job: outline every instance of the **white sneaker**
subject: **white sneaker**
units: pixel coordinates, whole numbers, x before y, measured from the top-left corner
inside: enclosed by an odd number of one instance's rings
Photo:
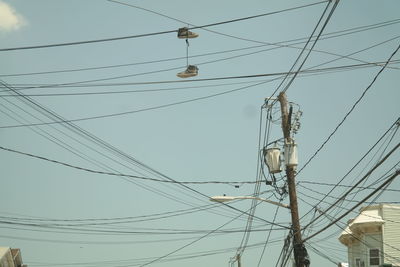
[[[181,72],[180,72],[176,75],[181,78],[185,78],[197,76],[198,74],[198,67],[193,65],[189,65],[185,71]]]
[[[194,38],[198,37],[199,35],[196,33],[189,31],[187,27],[183,27],[178,30],[178,34],[177,37],[181,39]]]

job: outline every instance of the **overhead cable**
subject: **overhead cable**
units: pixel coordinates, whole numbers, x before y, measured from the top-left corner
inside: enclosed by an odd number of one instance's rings
[[[327,186],[344,187],[349,188],[353,186],[349,185],[345,185],[329,183],[322,182],[310,181],[308,181],[302,180],[298,182],[299,185],[306,184],[318,185]],[[356,187],[356,188],[364,190],[372,190],[377,189],[369,186],[367,188],[366,186],[362,187],[363,186],[359,187],[360,186]],[[398,189],[391,189],[389,188],[385,190],[387,191],[396,192],[400,192],[400,190]],[[307,189],[309,189],[308,187]]]
[[[165,180],[175,181],[174,186],[179,186],[179,188],[187,191],[183,193],[193,198],[202,201],[207,201],[208,203],[209,196],[185,184],[180,183],[174,179],[141,162],[134,158],[94,135],[71,122],[67,122],[63,117],[45,107],[31,98],[27,97],[10,87],[1,80],[0,83],[6,86],[15,93],[21,96],[22,99],[26,101],[36,109],[45,115],[49,118],[53,120],[64,120],[65,122],[64,126],[70,130],[75,132],[115,154],[121,158],[128,161],[138,167],[151,173],[163,178]],[[231,210],[236,212],[243,213],[243,211],[235,207],[229,205],[225,203],[221,203],[221,207],[227,208]],[[253,216],[256,218],[269,224],[271,223],[264,219],[257,216]],[[191,193],[195,193],[195,196],[189,195],[189,191]],[[121,177],[124,179],[128,179],[127,177]]]
[[[336,201],[333,204],[323,211],[325,213],[329,211],[331,209],[336,206],[337,203],[343,199],[352,191],[363,181],[369,177],[373,172],[391,156],[400,146],[400,143],[399,143],[390,151],[372,168],[357,182]],[[303,229],[305,229],[311,225],[313,223],[309,223],[309,224],[303,227]],[[378,187],[372,192],[377,192],[382,187]],[[323,215],[319,215],[314,221],[315,221]]]
[[[87,71],[114,68],[133,66],[165,62],[184,59],[187,57],[176,57],[174,58],[170,58],[147,61],[141,62],[120,64],[100,66],[86,67],[77,68],[71,69],[63,69],[21,73],[0,74],[0,77],[10,77],[25,76],[36,75],[51,74],[72,72]],[[322,34],[320,40],[324,40],[338,37],[361,32],[392,25],[399,23],[400,19],[391,20],[367,25],[365,25],[351,28]],[[234,52],[243,50],[247,50],[261,47],[275,45],[266,43],[267,44],[261,44],[254,46],[247,47],[227,50],[207,53],[190,56],[190,58],[200,57],[213,55]],[[304,37],[278,42],[274,44],[276,45],[288,43],[291,43],[291,45],[301,44],[304,39],[308,40],[308,37]],[[274,49],[279,47],[275,47]]]
[[[238,248],[237,249],[235,255],[232,259],[237,259],[241,257],[241,256],[244,252],[247,246],[250,236],[251,231],[250,231],[253,225],[253,217],[255,213],[256,209],[258,205],[258,201],[254,198],[251,202],[250,210],[246,223],[245,230]],[[263,111],[261,108],[260,111],[259,130],[258,137],[258,143],[257,154],[259,158],[259,152],[261,148],[262,144],[262,133],[263,115]],[[260,168],[260,160],[257,160],[256,177],[256,181],[260,181],[262,178],[260,174],[261,173]],[[260,183],[255,183],[254,188],[253,195],[257,197],[258,197],[260,193],[261,185]]]
[[[321,201],[320,197],[313,197],[308,193],[303,193],[299,191],[298,192],[302,195],[317,201],[320,203],[330,204],[332,204],[328,202],[324,200],[325,201]],[[303,186],[305,185],[298,184],[299,186],[300,187],[305,189],[318,195],[326,197],[325,196],[327,195],[317,190],[315,190],[309,187]],[[329,198],[336,200],[341,200],[341,201],[350,203],[353,202],[358,202],[357,200],[351,199],[343,198],[332,196],[329,195]],[[366,187],[363,189],[359,189],[359,190],[352,193],[352,195],[362,192],[367,189],[373,190],[377,189],[374,187]],[[391,190],[385,189],[386,192],[390,191]],[[397,203],[395,202],[389,201],[391,202],[389,203]],[[339,206],[336,206],[336,208],[339,208]],[[400,162],[399,162],[396,164],[400,164]],[[368,203],[366,204],[370,204],[372,203]],[[344,208],[342,207],[341,207],[342,209]]]
[[[265,77],[270,77],[294,74],[296,72],[276,72],[274,73],[269,73],[245,75],[219,77],[198,79],[192,80],[174,80],[158,81],[136,82],[110,83],[104,83],[82,84],[78,83],[58,84],[41,84],[37,85],[31,84],[13,84],[8,86],[12,86],[14,90],[18,90],[18,91],[30,89],[60,88],[89,87],[116,86],[149,85],[160,84],[183,83],[202,82],[209,81],[213,81],[235,79],[243,79]],[[314,74],[324,72],[331,72],[343,70],[350,70],[368,67],[373,66],[381,66],[386,63],[391,64],[396,64],[400,63],[400,60],[392,60],[388,62],[386,61],[366,62],[368,63],[356,64],[344,65],[332,67],[314,69],[315,66],[300,71],[299,74]],[[5,84],[0,84],[0,88],[7,88]],[[133,92],[144,92],[147,90],[137,90]],[[2,90],[2,92],[13,91],[10,89]],[[320,66],[327,64],[327,62],[318,64]],[[155,91],[160,91],[164,89],[155,89]],[[330,63],[334,62],[331,59],[329,62]],[[263,81],[267,82],[270,80],[265,80]],[[164,90],[169,90],[168,88]],[[178,90],[181,88],[177,88]]]
[[[38,93],[34,94],[30,93],[23,95],[31,97],[46,97],[69,96],[98,95],[123,94],[130,93],[141,93],[162,92],[186,90],[211,87],[217,87],[250,83],[265,82],[269,82],[269,80],[263,80],[259,81],[255,80],[256,81],[251,81],[219,84],[175,87],[148,89],[139,89],[115,91],[108,91],[65,93]],[[370,67],[374,67],[387,62],[370,62],[370,63],[347,65],[315,69],[308,69],[300,71],[300,75],[305,77],[310,76],[327,73],[333,73],[337,71],[353,70]],[[277,73],[272,73],[252,75],[212,78],[206,79],[190,80],[193,82],[197,81],[198,82],[231,79],[240,79],[281,76],[288,73],[279,72]],[[114,87],[138,85],[148,85],[151,83],[134,83],[127,82],[123,83],[113,83],[93,84],[89,84],[69,86],[56,86],[56,88],[85,88],[113,86]],[[34,89],[51,88],[51,85],[43,87],[38,87],[34,88],[29,86],[27,87],[17,86],[13,88],[18,91],[29,89]],[[18,95],[12,94],[3,94],[11,89],[1,90],[0,98],[11,97],[19,97]],[[396,64],[400,63],[400,60],[393,60],[388,63],[391,64]],[[159,84],[164,82],[153,82],[152,84]]]
[[[343,231],[345,231],[346,226],[343,226],[339,224],[342,222],[338,221],[335,222],[333,221],[335,221],[336,217],[325,213],[317,207],[313,205],[302,199],[302,201],[315,208],[315,210],[319,212],[322,215],[329,219],[330,222],[332,222]],[[384,191],[386,191],[387,186],[391,183],[390,181],[387,185],[381,188],[381,192],[375,196],[371,203],[376,203],[376,201]],[[380,240],[374,239],[376,238],[371,237],[371,238],[380,243],[384,245],[389,246],[395,249],[396,250],[400,251],[400,249],[392,246],[391,245]],[[353,233],[349,233],[352,237],[365,245],[367,245],[367,243],[359,238],[358,236]],[[364,216],[376,219],[376,217],[367,214],[363,214]],[[359,214],[353,210],[355,209],[351,210],[347,209],[346,211],[348,211]],[[391,256],[383,252],[382,255],[388,256],[391,257]],[[394,222],[396,221],[387,220],[396,223],[400,223],[400,222]],[[345,225],[347,224],[343,223],[341,223]],[[368,203],[366,202],[361,202],[364,203]]]
[[[374,77],[370,83],[350,109],[339,123],[331,133],[315,152],[307,161],[297,173],[296,175],[297,175],[310,163],[329,141],[345,121],[359,103],[363,98],[368,91],[376,81],[379,76],[383,71],[385,69],[389,62],[392,58],[398,51],[400,48],[400,44],[390,56],[386,62],[385,64]]]
[[[210,232],[211,230],[204,229],[200,230],[188,229],[175,229],[143,228],[136,228],[130,227],[126,230],[109,230],[109,228],[82,228],[82,226],[98,226],[94,223],[85,225],[75,224],[61,224],[39,223],[12,221],[0,220],[0,224],[4,224],[8,225],[30,227],[35,227],[49,229],[59,229],[67,231],[73,231],[71,232],[79,231],[76,233],[88,232],[114,234],[124,234],[147,235],[187,235],[202,234]],[[247,230],[240,229],[234,228],[236,229],[229,229],[223,230],[213,231],[213,233],[219,233],[226,234],[241,233]],[[253,229],[250,231],[259,232],[264,232],[264,229]],[[282,228],[273,228],[273,230],[286,230],[287,228],[280,227]]]
[[[306,243],[311,250],[312,250],[317,254],[326,259],[335,265],[337,265],[338,261],[331,258],[331,256],[329,256],[313,246],[309,243]]]
[[[109,266],[115,267],[117,263],[119,267],[125,267],[132,266],[132,264],[138,264],[138,262],[148,261],[155,258],[153,257],[149,258],[129,259],[123,259],[102,261],[80,262],[57,263],[51,262],[46,262],[26,261],[31,266],[52,266],[50,267],[59,266],[86,266],[90,267],[97,266],[97,267],[102,266]],[[227,253],[236,249],[237,248],[227,248],[225,249],[221,249],[205,251],[175,255],[176,256],[172,257],[159,262],[175,261],[195,258],[214,255]],[[263,243],[256,243],[248,246],[252,249],[257,248],[263,245]],[[271,243],[276,243],[281,242],[281,239],[276,239],[271,241]]]
[[[316,5],[324,3],[330,1],[328,0],[324,0],[326,1],[322,1],[305,5],[289,8],[277,11],[270,12],[262,14],[241,18],[220,22],[208,24],[201,26],[196,26],[192,24],[188,24],[193,26],[188,29],[193,29],[204,28],[214,26],[216,26],[229,23],[241,21],[266,16],[277,14],[285,12],[299,9]],[[107,1],[116,3],[127,6],[132,7],[146,11],[161,16],[174,20],[181,23],[187,24],[189,23],[186,22],[158,12],[138,6],[114,0],[107,0]]]
[[[383,139],[393,128],[393,127],[397,126],[398,128],[398,123],[400,122],[400,118],[397,118],[395,122],[384,132],[381,136],[368,150],[346,174],[337,182],[334,186],[316,205],[318,205],[327,197],[331,194],[336,187],[340,185],[343,180],[363,161],[367,156]],[[311,213],[313,209],[311,209],[304,215],[303,215],[301,219],[308,215],[310,213]],[[353,186],[355,185],[351,186],[349,187],[355,187]]]
[[[0,52],[21,50],[46,48],[66,46],[79,45],[85,44],[105,42],[122,40],[160,35],[170,33],[174,33],[178,30],[167,30],[169,31],[164,31],[149,33],[134,35],[124,36],[120,37],[106,38],[101,39],[80,41],[72,42],[59,43],[49,44],[30,46],[14,47],[4,48],[0,48]],[[195,27],[196,28],[202,28],[209,27],[217,25],[225,24],[239,21],[251,19],[263,16],[266,16],[282,12],[305,7],[322,3],[326,2],[328,1],[323,1],[312,4],[305,5],[279,11],[271,12],[248,17],[230,20],[221,22],[213,23]]]
[[[102,155],[108,159],[121,165],[143,176],[143,174],[135,170],[118,160],[118,161],[112,157],[110,157],[97,149],[94,149],[76,138],[69,135],[67,131],[61,131],[56,126],[50,125],[51,128],[57,131],[67,137],[71,139],[79,144],[79,149],[76,149],[63,140],[49,133],[43,129],[38,127],[30,127],[30,129],[47,139],[72,153],[77,156],[89,162],[94,164],[104,170],[111,171],[115,173],[121,173],[106,164],[100,162],[90,157],[81,151],[80,147],[85,147],[95,152],[99,155]],[[137,182],[137,179],[133,179],[124,177],[119,177],[130,183],[132,183],[139,187],[157,194],[177,202],[188,205],[194,206],[187,201],[180,200],[177,196],[177,194],[171,194],[164,192],[159,189],[155,187],[150,186],[146,184],[141,184]],[[21,105],[17,105],[5,99],[8,102],[29,115],[39,120],[39,118],[31,113],[23,109]],[[20,98],[21,101],[35,109],[36,105],[35,107],[31,102],[27,102],[25,98]],[[5,113],[8,116],[15,119],[12,115]],[[13,113],[20,118],[22,117],[10,110]],[[208,211],[212,213],[217,213],[210,210]],[[216,214],[222,214],[220,211]],[[79,131],[78,135],[82,136]],[[35,110],[39,111],[43,111],[42,110]]]
[[[153,110],[174,106],[187,103],[194,102],[223,95],[243,90],[253,87],[257,86],[280,79],[282,77],[278,77],[267,81],[260,82],[255,84],[229,90],[217,93],[199,97],[181,101],[151,107],[130,111],[121,112],[117,113],[95,116],[66,120],[58,120],[50,122],[38,123],[27,124],[19,125],[12,125],[0,126],[0,129],[9,128],[29,127],[31,126],[46,125],[64,123],[70,123],[74,122],[105,118],[113,117],[130,114],[138,113]],[[11,90],[18,91],[7,85],[4,82],[0,82],[3,86]],[[390,62],[385,62],[388,63]]]
[[[96,79],[74,82],[65,83],[64,85],[68,84],[69,85],[83,83],[87,83],[99,81],[103,81],[117,79],[131,77],[146,74],[150,74],[160,72],[173,70],[182,68],[180,67],[176,67],[178,68],[171,68],[162,70],[145,72],[145,73],[126,75],[118,76],[114,77],[110,77],[98,79]],[[313,33],[309,39],[308,39],[304,48],[300,48],[294,47],[294,48],[302,50],[299,57],[301,56],[304,51],[309,50],[309,49],[306,48],[308,44],[313,37]],[[321,20],[328,8],[330,4],[329,0],[326,8],[323,14],[315,29],[317,28]],[[278,47],[291,47],[287,45],[272,44],[269,45],[274,45]],[[214,60],[210,62],[202,63],[205,64],[217,62],[223,60],[227,60],[225,59],[222,59],[218,60]],[[235,58],[238,56],[234,56],[231,58]],[[335,3],[336,7],[337,3]]]
[[[304,48],[299,48],[294,46],[288,45],[280,45],[280,43],[269,43],[261,41],[254,40],[223,33],[208,29],[204,29],[204,30],[220,35],[240,40],[263,44],[268,45],[272,45],[276,46],[280,48],[285,47],[293,48],[302,50],[301,54],[306,50],[310,50],[306,48],[307,44]],[[188,25],[192,25],[196,27],[189,28],[194,29],[198,26],[196,26],[192,24],[160,13],[155,11],[143,8],[137,6],[116,1],[112,1],[110,0],[111,2],[115,2],[136,8],[140,9],[168,18]],[[335,0],[334,6],[329,15],[323,28],[325,27],[331,16],[339,1],[340,0]],[[328,1],[328,3],[319,22],[318,21],[317,28],[319,24],[332,1]],[[311,35],[306,43],[307,43],[311,42],[309,41],[314,38],[313,34],[311,34]],[[327,52],[319,50],[314,50],[317,52],[325,53]],[[328,54],[335,55],[337,56],[337,54],[331,53],[326,53]],[[320,35],[313,41],[315,42],[320,36]],[[319,3],[323,3],[325,2],[321,2]],[[312,50],[313,48],[310,49]]]
[[[266,241],[264,243],[263,249],[258,262],[257,267],[259,267],[261,263],[264,256],[267,245],[270,243],[270,236],[272,232],[272,228],[273,230],[272,226],[268,231],[268,233]],[[274,216],[273,218],[273,222],[275,222],[279,209],[279,206],[277,206],[275,210]]]
[[[154,178],[138,176],[134,175],[119,173],[108,172],[96,170],[91,169],[74,165],[56,160],[20,151],[0,146],[0,149],[6,151],[34,158],[71,168],[92,173],[113,176],[124,177],[136,179],[149,181],[161,183],[187,184],[226,184],[236,185],[241,184],[254,184],[266,182],[262,180],[258,181],[222,181],[218,180],[210,181],[174,181]]]
[[[318,231],[309,236],[302,240],[305,242],[310,239],[313,238],[332,226],[333,225],[337,222],[344,218],[346,216],[352,211],[356,208],[361,205],[372,196],[384,187],[391,183],[400,173],[400,170],[396,170],[389,178],[376,189],[372,192],[369,194],[358,203],[351,208],[340,216],[336,218],[330,223]]]
[[[240,214],[234,218],[225,223],[214,230],[195,240],[180,247],[176,249],[153,260],[139,266],[142,267],[147,266],[153,263],[157,262],[178,252],[192,245],[205,238],[216,231],[220,230],[221,229],[235,220],[240,217],[244,214],[249,214],[249,211],[253,208],[249,208],[251,209],[247,211]]]
[[[70,86],[88,84],[93,84],[93,82],[106,81],[124,78],[133,77],[149,74],[157,73],[174,70],[182,68],[182,66],[177,67],[159,70],[155,70],[139,73],[103,78],[99,79],[95,79],[80,81],[71,82],[59,84],[52,84],[51,87],[58,86],[56,87],[66,86]],[[365,51],[392,41],[398,39],[400,36],[393,37],[362,49],[353,52],[345,55],[341,55],[334,53],[325,51],[325,53],[337,57],[337,58],[310,67],[306,70],[314,69],[321,66],[337,61],[344,58],[354,60],[363,63],[369,64],[370,62],[362,60],[357,59],[352,57],[351,56]],[[253,52],[239,55],[231,56],[231,57],[214,60],[199,63],[196,65],[201,65],[219,62],[240,57],[254,54],[275,49],[276,48],[265,49],[258,51]],[[29,85],[33,88],[46,88],[50,85],[40,84],[42,85]],[[285,73],[286,76],[291,73],[292,68],[290,71]],[[178,80],[181,81],[192,81],[190,80]],[[399,68],[391,67],[390,68],[398,69]],[[381,64],[375,64],[378,66]]]
[[[297,76],[300,72],[303,66],[307,60],[315,46],[321,35],[331,18],[339,2],[339,0],[335,0],[333,5],[322,26],[318,33],[316,38],[314,39],[310,49],[307,49],[308,44],[311,40],[318,28],[322,20],[325,15],[325,12],[327,12],[330,4],[331,4],[331,0],[328,4],[325,9],[316,26],[311,34],[309,39],[300,53],[298,57],[297,57],[290,70],[290,72],[292,71],[302,56],[303,52],[307,51],[307,52],[305,56],[297,69],[288,82],[284,87],[281,92],[286,92]],[[287,75],[278,86],[272,94],[271,97],[278,91],[279,91],[281,87],[288,78],[289,80],[289,75]],[[278,100],[274,100],[275,103]]]

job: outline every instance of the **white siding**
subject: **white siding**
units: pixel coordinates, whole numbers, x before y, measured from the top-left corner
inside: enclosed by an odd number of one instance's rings
[[[355,241],[351,246],[349,250],[350,254],[349,261],[350,267],[356,267],[356,260],[357,258],[361,260],[361,261],[365,261],[364,256],[362,252],[363,250],[363,246],[361,242]]]
[[[379,249],[380,253],[380,261],[379,259],[380,264],[383,264],[383,257],[382,248],[383,250],[382,241],[382,237],[380,233],[375,233],[373,234],[365,234],[364,239],[365,244],[364,247],[364,254],[366,259],[365,262],[365,267],[370,267],[369,256],[369,250],[372,249]]]
[[[383,227],[383,243],[384,241],[383,247],[385,255],[385,263],[391,263],[395,266],[400,266],[400,251],[397,249],[400,249],[400,206],[388,205],[383,205],[382,214],[385,223]]]
[[[348,259],[350,267],[355,267],[356,259],[360,259],[364,264],[365,267],[370,267],[370,253],[374,254],[379,257],[379,264],[392,264],[393,267],[400,267],[400,205],[386,204],[378,204],[380,205],[370,206],[361,209],[360,215],[348,222],[348,227],[354,235],[358,236],[361,242],[356,239],[358,238],[350,238],[349,242],[343,242],[348,248]],[[377,264],[378,259],[374,255],[371,260]],[[375,250],[378,249],[379,253]],[[376,249],[371,251],[370,249]],[[342,242],[343,240],[338,239]]]

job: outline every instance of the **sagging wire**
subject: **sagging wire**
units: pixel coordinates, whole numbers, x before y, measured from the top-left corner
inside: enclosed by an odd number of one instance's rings
[[[278,259],[276,263],[275,267],[278,267],[278,265],[281,267],[285,266],[290,256],[292,249],[292,241],[293,233],[294,232],[290,231],[284,242],[284,245],[282,249]],[[280,266],[279,264],[280,261]]]
[[[251,206],[248,218],[243,237],[234,257],[231,258],[229,262],[233,265],[235,261],[239,261],[246,248],[250,235],[250,230],[252,226],[254,213],[257,205],[258,205],[258,201],[254,199],[251,204]],[[255,185],[253,195],[255,196],[259,196],[260,192],[261,185],[260,181],[262,180],[262,170],[261,172],[262,164],[260,155],[258,155],[257,166],[256,180],[257,182]],[[258,149],[259,151],[262,144],[262,139],[263,133],[262,135],[263,115],[263,110],[261,107],[260,114],[259,128],[258,145]],[[264,132],[264,141],[266,138],[266,136],[269,136],[268,131],[268,125],[267,125]]]
[[[263,180],[267,181],[269,177],[265,174],[264,165],[264,161],[263,148],[267,146],[270,138],[270,134],[272,119],[272,109],[266,109],[267,103],[264,103],[261,108],[260,113],[260,126],[259,130],[258,151],[257,171],[256,180],[260,183],[256,183],[253,195],[257,196],[259,194],[261,186],[261,181]],[[236,255],[228,261],[232,264],[235,262],[239,261],[246,248],[250,235],[249,231],[252,226],[252,218],[249,216],[248,220],[245,233],[243,237],[240,245],[237,250]],[[252,200],[252,213],[254,213],[257,204],[257,200]],[[274,196],[278,199],[283,200],[284,196],[280,195],[279,198],[273,190]],[[272,184],[276,185],[276,183],[270,182],[266,182],[267,185]],[[262,133],[263,125],[265,122],[264,133]],[[278,192],[281,191],[277,188],[273,188]],[[263,114],[266,114],[265,121]],[[272,178],[271,178],[271,180],[277,180]],[[266,110],[266,113],[263,112]]]
[[[269,242],[271,233],[272,231],[272,226],[269,230],[268,235],[261,254],[257,267],[260,267],[261,262],[264,256],[266,248]],[[275,212],[273,220],[274,223],[275,221],[276,220],[279,208],[279,206],[277,206]],[[283,199],[280,200],[280,201],[281,202]]]

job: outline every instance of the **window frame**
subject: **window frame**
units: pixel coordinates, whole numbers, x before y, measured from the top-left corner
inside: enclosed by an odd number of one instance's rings
[[[380,249],[378,248],[369,248],[369,266],[379,266],[380,264]],[[376,264],[371,264],[372,260],[376,260],[377,258],[378,263]],[[374,252],[374,255],[371,255],[371,251],[376,252],[377,250],[377,254],[376,256]]]

